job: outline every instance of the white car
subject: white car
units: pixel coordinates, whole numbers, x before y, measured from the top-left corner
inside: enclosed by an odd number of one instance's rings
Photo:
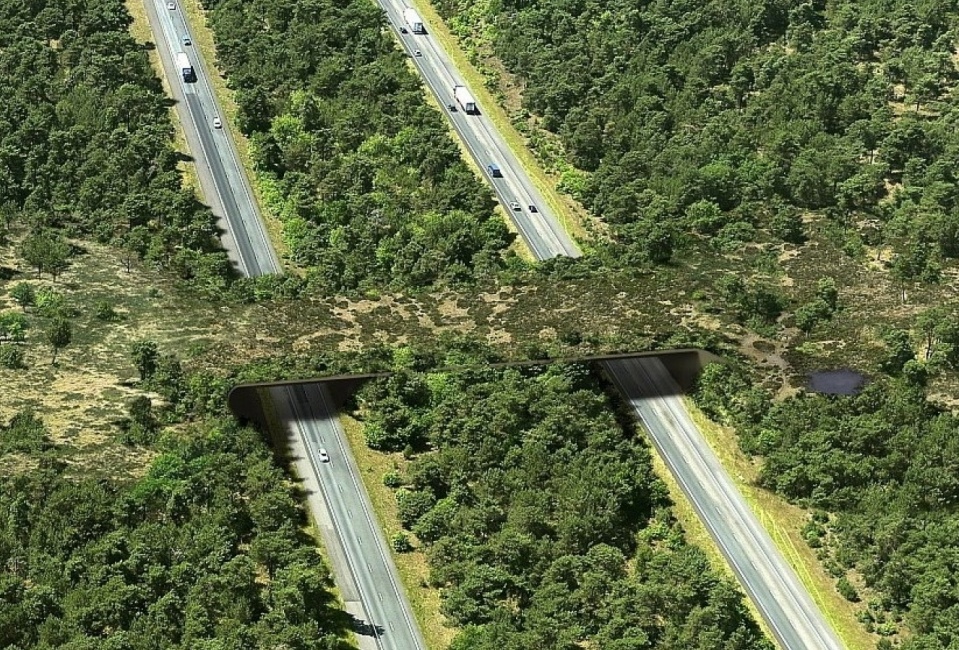
[[[221,129],[222,127],[222,123],[219,117],[215,117],[214,119],[213,117],[213,125],[215,129]]]
[[[418,50],[414,50],[414,56],[416,57],[420,57],[422,56],[421,51],[417,49]]]
[[[521,207],[519,203],[515,201],[511,201],[509,205],[512,210],[517,211],[521,211]]]
[[[168,2],[167,5],[167,9],[172,11],[176,9],[176,3],[174,2]]]
[[[328,453],[324,448],[320,448],[318,454],[319,458],[322,463],[326,463],[330,462],[330,458]]]

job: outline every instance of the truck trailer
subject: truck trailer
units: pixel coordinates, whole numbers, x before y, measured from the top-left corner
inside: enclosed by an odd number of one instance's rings
[[[455,85],[453,88],[453,93],[454,97],[464,111],[469,114],[473,114],[478,112],[474,98],[465,86],[459,85]]]
[[[177,65],[181,72],[183,80],[186,82],[191,82],[195,80],[195,74],[194,69],[186,53],[182,52],[177,52],[176,59]]]
[[[416,11],[416,10],[410,7],[406,7],[404,10],[404,18],[412,32],[416,34],[425,34],[426,32],[425,26],[422,20]]]

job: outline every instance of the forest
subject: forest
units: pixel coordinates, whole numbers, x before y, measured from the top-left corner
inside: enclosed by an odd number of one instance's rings
[[[546,650],[588,646],[614,650],[664,649],[771,649],[747,611],[737,585],[716,572],[701,549],[688,545],[670,510],[666,488],[653,473],[649,446],[633,431],[630,417],[620,417],[591,370],[578,365],[467,371],[460,373],[416,371],[417,363],[388,379],[377,380],[363,388],[356,400],[367,443],[376,450],[401,451],[411,460],[404,470],[384,475],[384,483],[395,488],[399,515],[410,536],[392,540],[397,550],[407,550],[413,539],[427,554],[430,586],[441,588],[442,614],[459,629],[452,650]],[[445,363],[460,363],[478,352],[450,349]]]
[[[4,0],[0,1],[0,165],[0,243],[6,234],[15,234],[23,259],[38,273],[57,277],[81,250],[68,242],[69,238],[87,239],[115,245],[127,266],[138,259],[168,269],[201,289],[222,291],[232,271],[219,243],[213,216],[182,183],[172,142],[173,130],[168,100],[143,48],[134,41],[128,30],[132,20],[121,0],[52,1],[33,3]]]
[[[905,622],[913,634],[902,643],[903,650],[937,650],[954,647],[959,637],[959,441],[959,417],[933,404],[924,393],[923,374],[909,355],[890,347],[889,360],[898,359],[894,377],[880,374],[857,396],[829,396],[802,392],[783,401],[773,401],[746,370],[732,366],[709,366],[700,381],[696,399],[713,418],[736,427],[743,450],[763,457],[760,484],[814,511],[803,533],[837,581],[841,595],[858,602],[863,585],[877,595],[861,617],[867,628],[889,636]]]
[[[280,217],[293,262],[307,268],[312,283],[328,294],[372,287],[417,288],[441,281],[456,282],[494,273],[505,265],[504,252],[512,239],[501,217],[494,215],[492,194],[463,160],[441,114],[426,103],[423,88],[385,28],[381,10],[370,0],[335,2],[328,0],[204,0],[217,41],[218,64],[228,77],[240,108],[239,127],[250,139],[255,169],[268,206]]]
[[[343,631],[351,625],[332,597],[330,576],[311,539],[302,532],[305,517],[287,479],[256,431],[214,418],[191,426],[186,435],[168,434],[149,447],[157,453],[144,476],[134,480],[77,474],[68,449],[53,445],[43,421],[30,412],[21,412],[0,428],[0,530],[0,619],[0,648],[21,649],[115,650],[253,648],[287,648],[299,650],[347,650]]]
[[[626,265],[642,259],[669,260],[674,249],[690,245],[722,253],[738,253],[752,242],[804,242],[809,213],[826,218],[832,238],[847,248],[881,244],[895,251],[889,265],[904,281],[935,282],[942,262],[959,256],[959,191],[954,172],[959,140],[955,126],[959,114],[950,100],[956,80],[954,31],[959,22],[956,2],[867,0],[708,0],[701,2],[559,0],[435,1],[438,8],[469,49],[488,47],[519,81],[523,106],[537,127],[556,134],[564,149],[556,165],[563,188],[611,228],[614,243],[606,262]]]

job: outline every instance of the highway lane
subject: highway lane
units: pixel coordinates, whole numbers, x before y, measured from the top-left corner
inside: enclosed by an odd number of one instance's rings
[[[307,491],[324,502],[326,514],[317,520],[328,549],[335,548],[343,555],[336,558],[347,568],[337,579],[347,609],[358,622],[358,636],[361,647],[388,650],[425,650],[425,645],[390,557],[382,530],[378,523],[338,419],[329,414],[336,412],[324,386],[273,387],[270,392],[289,444],[296,446],[302,441],[304,454],[297,456],[297,469],[301,476],[315,475],[320,481],[306,486]],[[329,455],[329,462],[321,462],[318,451],[325,448]]]
[[[803,586],[745,502],[686,411],[674,381],[658,359],[613,362],[604,365],[607,372],[629,401],[670,469],[783,648],[787,650],[839,650],[842,646]],[[508,208],[509,201],[516,200],[525,208],[529,201],[544,203],[540,197],[533,198],[535,189],[488,118],[447,111],[449,118],[502,201],[536,258],[542,260],[561,255],[575,256],[579,253],[548,209],[540,211],[537,219],[526,220]],[[422,52],[412,60],[443,108],[452,101],[453,84],[466,85],[439,44],[427,34],[400,33],[405,24],[403,0],[378,0],[408,53]],[[504,171],[504,179],[492,178],[485,170],[487,162],[497,162]]]
[[[283,430],[297,473],[304,482],[309,507],[325,541],[331,568],[347,609],[359,623],[357,639],[360,650],[425,650],[425,645],[376,521],[336,414],[323,388],[297,390],[277,389],[270,393],[274,409],[284,424]],[[198,171],[202,191],[224,230],[223,242],[242,275],[253,276],[283,272],[265,230],[247,179],[240,165],[225,120],[222,129],[213,128],[213,117],[223,118],[207,79],[207,69],[197,50],[182,43],[183,35],[194,37],[180,9],[167,10],[165,0],[144,0],[159,52]],[[197,73],[195,83],[185,83],[175,65],[175,52],[186,51]],[[322,463],[317,454],[324,446],[332,455],[331,463]]]
[[[783,647],[789,650],[812,649],[832,650],[841,646],[797,579],[752,514],[684,410],[664,369],[608,365],[609,374],[629,399],[670,468]],[[325,535],[339,541],[327,544],[338,583],[350,609],[359,620],[370,622],[372,635],[360,636],[361,649],[392,647],[383,643],[409,643],[396,648],[423,647],[375,521],[366,509],[367,533],[357,538],[344,533],[348,521],[352,531],[357,505],[368,499],[353,470],[348,482],[344,476],[329,482],[334,472],[325,472],[316,459],[316,444],[325,444],[340,451],[345,465],[352,462],[333,410],[323,395],[274,394],[277,413],[286,413],[291,446],[296,456],[300,475],[317,486],[311,505]],[[504,171],[503,179],[486,176],[537,259],[579,254],[519,165],[486,118],[457,111],[447,114],[484,174],[488,162],[496,162]],[[427,35],[400,34],[400,38],[410,54],[418,48],[424,56],[412,58],[442,106],[452,101],[452,85],[461,82],[441,48]],[[219,112],[201,96],[189,110],[199,147],[218,148],[217,141],[201,140],[202,125]],[[394,29],[402,25],[402,6],[392,0],[380,0]],[[222,194],[223,184],[235,183],[249,193],[238,167],[232,177],[225,164],[216,191]],[[168,33],[170,51],[175,51],[176,24],[171,20]],[[168,76],[184,88],[167,52]],[[516,200],[525,208],[519,215],[508,209],[508,202]],[[251,274],[271,272],[253,260]],[[393,599],[397,602],[380,609],[380,598]],[[203,78],[205,69],[194,54],[194,64]],[[529,203],[541,208],[537,216],[527,212]],[[355,486],[353,492],[339,492],[339,486]],[[410,639],[398,641],[408,627]],[[378,536],[376,543],[369,542],[368,535]],[[396,625],[405,615],[406,625]],[[180,35],[188,30],[182,22]],[[363,565],[371,579],[364,578]],[[165,3],[155,3],[165,11]]]
[[[402,33],[399,28],[407,27],[403,15],[405,5],[402,0],[376,0],[387,15],[387,20],[466,147],[498,197],[504,209],[537,259],[546,259],[562,255],[576,258],[582,253],[562,226],[511,150],[504,142],[478,103],[479,114],[467,114],[458,105],[456,111],[448,111],[447,104],[457,104],[453,98],[453,85],[466,85],[465,81],[458,75],[448,55],[434,38],[427,34]],[[486,168],[489,163],[496,163],[502,171],[502,177],[493,177]],[[512,210],[509,204],[514,201],[520,205],[520,210]],[[536,213],[529,210],[531,205],[536,207]],[[421,51],[421,56],[414,56],[416,50]]]
[[[247,179],[239,162],[234,143],[228,128],[214,129],[213,118],[218,117],[226,124],[209,82],[207,68],[198,50],[191,45],[184,45],[182,38],[186,35],[192,39],[192,33],[178,2],[175,10],[168,10],[166,0],[144,0],[161,61],[166,72],[191,152],[194,158],[202,190],[224,233],[222,239],[231,260],[244,275],[255,276],[281,272],[281,266],[267,234]],[[196,73],[195,82],[189,83],[184,81],[175,61],[176,53],[181,51],[188,55]]]
[[[680,398],[681,392],[660,360],[656,358],[642,358],[603,363],[607,373],[633,408],[636,415],[645,426],[654,444],[748,593],[768,623],[781,647],[790,650],[839,650],[843,647],[800,581],[748,506],[705,439],[691,420]]]

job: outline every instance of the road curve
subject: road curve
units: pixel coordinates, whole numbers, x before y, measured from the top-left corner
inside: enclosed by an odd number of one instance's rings
[[[435,97],[472,157],[500,200],[503,208],[536,258],[541,260],[558,256],[579,257],[581,252],[560,223],[527,173],[479,105],[479,114],[467,114],[458,107],[456,111],[448,111],[447,105],[454,102],[452,91],[454,85],[468,85],[458,74],[447,53],[437,41],[429,35],[429,25],[426,34],[402,33],[399,28],[406,27],[403,15],[406,4],[401,0],[376,0],[387,16],[387,21]],[[489,163],[496,163],[502,171],[502,177],[493,177],[486,168]],[[510,202],[519,203],[519,210],[511,209]],[[536,206],[536,212],[530,211],[530,206]],[[417,50],[422,56],[414,55]]]
[[[679,396],[681,392],[660,359],[653,357],[604,362],[603,367],[646,428],[655,446],[744,587],[763,615],[781,647],[787,650],[841,650],[842,645],[797,577],[743,498],[705,439],[690,418]]]

